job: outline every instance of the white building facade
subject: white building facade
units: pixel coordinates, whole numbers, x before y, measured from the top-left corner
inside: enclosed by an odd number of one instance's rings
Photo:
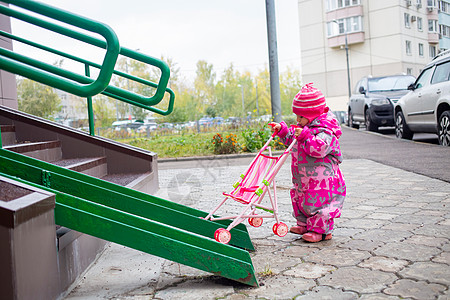
[[[328,104],[332,110],[347,110],[349,92],[360,78],[368,75],[377,76],[401,74],[410,74],[417,76],[425,65],[437,54],[441,51],[450,48],[450,7],[448,1],[428,0],[298,0],[302,66],[302,83],[314,82],[314,86],[322,90],[327,99]]]

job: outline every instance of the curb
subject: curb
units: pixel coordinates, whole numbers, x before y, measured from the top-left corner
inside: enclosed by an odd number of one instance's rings
[[[257,152],[253,153],[249,153],[231,154],[218,155],[202,156],[184,157],[166,158],[161,158],[163,159],[158,158],[157,161],[158,163],[162,163],[179,162],[186,161],[207,160],[228,159],[232,159],[245,158],[252,157],[257,155]],[[271,155],[280,155],[285,152],[283,151],[275,151],[271,153],[273,154]]]

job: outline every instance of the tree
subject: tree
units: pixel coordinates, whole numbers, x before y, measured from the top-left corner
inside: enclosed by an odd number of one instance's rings
[[[294,70],[288,67],[286,71],[281,74],[280,79],[280,90],[281,106],[281,110],[283,115],[292,115],[292,103],[293,99],[298,92],[301,88],[300,72],[298,70]]]
[[[161,55],[161,60],[165,61],[169,67],[170,71],[170,77],[168,86],[175,94],[175,98],[174,109],[172,113],[166,116],[161,116],[157,118],[162,122],[167,122],[176,123],[188,121],[195,110],[192,110],[193,102],[193,92],[191,87],[187,86],[181,77],[179,73],[179,69],[176,63],[170,58],[165,58]],[[166,110],[168,106],[169,100],[169,96],[166,92],[165,98],[156,107],[162,110]],[[160,73],[159,69],[154,68],[151,75],[155,77],[154,81],[159,80]]]
[[[216,85],[215,91],[217,100],[216,104],[218,115],[227,116],[236,116],[236,105],[240,103],[239,99],[241,99],[241,91],[237,88],[238,82],[240,76],[239,72],[235,71],[233,64],[229,64],[231,65],[226,69],[224,71],[220,79]]]
[[[268,69],[266,65],[266,67],[258,73],[255,79],[255,85],[257,85],[258,89],[258,98],[259,114],[261,115],[265,115],[272,114],[271,105],[270,81],[270,74]]]
[[[42,118],[51,119],[50,117],[61,110],[61,101],[56,93],[53,88],[39,83],[26,78],[18,79],[17,93],[18,91],[18,104],[19,110]]]
[[[197,62],[196,77],[194,81],[195,93],[195,98],[198,105],[199,110],[203,113],[205,113],[208,106],[216,104],[215,89],[215,79],[216,75],[213,69],[213,65],[206,62],[206,61],[201,60]]]
[[[107,97],[103,95],[98,95],[93,98],[93,109],[95,117],[95,127],[109,127],[113,121],[114,119],[113,101]]]
[[[208,108],[207,106],[206,113],[207,115],[213,118],[216,117],[217,114],[215,106],[209,106]]]

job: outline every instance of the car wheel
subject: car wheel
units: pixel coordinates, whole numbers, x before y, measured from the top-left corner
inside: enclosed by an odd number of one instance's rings
[[[439,144],[445,146],[450,146],[450,111],[446,111],[441,114],[441,115],[439,119],[438,130],[438,134]]]
[[[378,131],[378,126],[374,124],[372,120],[371,119],[369,112],[369,109],[366,109],[365,112],[365,120],[366,130],[371,131]]]
[[[413,137],[413,132],[411,131],[406,123],[403,113],[400,111],[396,113],[395,124],[395,129],[396,137],[398,138],[411,140]]]
[[[347,125],[351,128],[359,129],[359,125],[353,123],[353,116],[350,109],[349,111],[348,109],[348,119],[347,123],[348,123]]]

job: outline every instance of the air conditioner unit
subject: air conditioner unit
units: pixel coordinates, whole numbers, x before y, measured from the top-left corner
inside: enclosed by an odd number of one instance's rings
[[[417,9],[418,9],[422,8],[422,4],[421,3],[417,3],[416,7],[417,5]]]
[[[432,6],[427,6],[427,10],[430,12],[432,12],[434,9],[434,7]]]
[[[415,16],[411,16],[411,22],[415,22],[417,17]]]

